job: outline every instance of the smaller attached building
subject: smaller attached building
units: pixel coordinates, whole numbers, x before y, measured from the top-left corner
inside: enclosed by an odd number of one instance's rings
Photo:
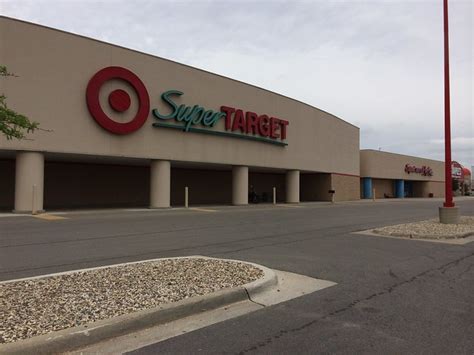
[[[416,157],[379,151],[373,150],[360,150],[361,198],[369,199],[373,198],[375,192],[375,198],[393,198],[416,197],[444,197],[444,162]]]

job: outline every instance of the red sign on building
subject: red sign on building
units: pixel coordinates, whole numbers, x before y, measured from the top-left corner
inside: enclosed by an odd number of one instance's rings
[[[411,173],[415,173],[420,174],[424,176],[433,176],[433,170],[428,166],[417,167],[413,165],[409,164],[406,164],[405,167],[405,172],[409,174]]]

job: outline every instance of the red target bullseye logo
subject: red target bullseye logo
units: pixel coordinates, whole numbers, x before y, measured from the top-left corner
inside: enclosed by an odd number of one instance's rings
[[[86,94],[87,105],[90,113],[97,123],[105,129],[113,133],[121,135],[131,133],[141,128],[147,119],[150,109],[149,95],[142,81],[134,73],[127,69],[120,67],[111,66],[98,71],[91,79],[88,84]],[[110,118],[101,108],[99,96],[100,90],[103,85],[107,80],[118,79],[126,82],[134,88],[138,98],[139,106],[136,115],[131,121],[124,123],[117,122]],[[120,113],[130,109],[131,101],[129,94],[125,90],[118,89],[111,92],[108,98],[108,102],[113,110]]]

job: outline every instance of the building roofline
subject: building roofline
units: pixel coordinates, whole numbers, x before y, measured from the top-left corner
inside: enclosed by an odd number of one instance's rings
[[[360,130],[360,128],[349,122],[344,120],[333,114],[321,109],[304,102],[264,88],[219,74],[185,64],[176,61],[140,51],[104,41],[83,35],[70,32],[52,27],[16,18],[0,15],[0,19],[4,18],[5,19],[19,22],[34,26],[40,27],[65,34],[82,38],[104,44],[119,48],[136,53],[167,61],[175,64],[196,70],[222,78],[229,80],[268,92],[296,102],[310,107],[319,111],[327,114],[335,118],[348,125]]]
[[[422,157],[404,154],[391,152],[386,151],[382,151],[374,149],[360,149],[360,152],[369,151],[379,153],[389,154],[407,157],[414,158],[429,160],[431,161],[444,163],[444,161],[438,160]]]

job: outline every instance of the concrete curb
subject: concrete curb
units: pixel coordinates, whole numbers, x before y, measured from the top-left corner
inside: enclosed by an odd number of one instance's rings
[[[371,230],[371,232],[378,235],[387,236],[391,236],[404,238],[411,239],[429,239],[440,240],[459,239],[466,238],[474,235],[474,232],[470,232],[460,233],[448,235],[435,235],[425,234],[421,235],[419,234],[399,233],[395,232],[385,233],[375,229]]]
[[[212,258],[201,256],[191,256],[185,258],[200,258],[233,261],[252,265],[264,271],[264,276],[256,281],[234,288],[221,290],[207,295],[198,296],[150,309],[140,311],[103,320],[80,326],[57,331],[12,343],[0,345],[0,353],[15,354],[43,354],[60,353],[75,350],[101,341],[130,333],[157,325],[162,324],[206,311],[215,309],[238,302],[244,301],[275,286],[278,282],[276,274],[273,270],[257,264],[235,260]],[[176,258],[163,258],[167,260]]]
[[[240,286],[245,289],[248,295],[248,298],[253,302],[252,298],[259,294],[263,293],[274,287],[278,284],[278,279],[274,271],[268,268],[258,264],[250,263],[246,262],[246,263],[254,266],[264,271],[264,275],[263,277],[248,284]]]

